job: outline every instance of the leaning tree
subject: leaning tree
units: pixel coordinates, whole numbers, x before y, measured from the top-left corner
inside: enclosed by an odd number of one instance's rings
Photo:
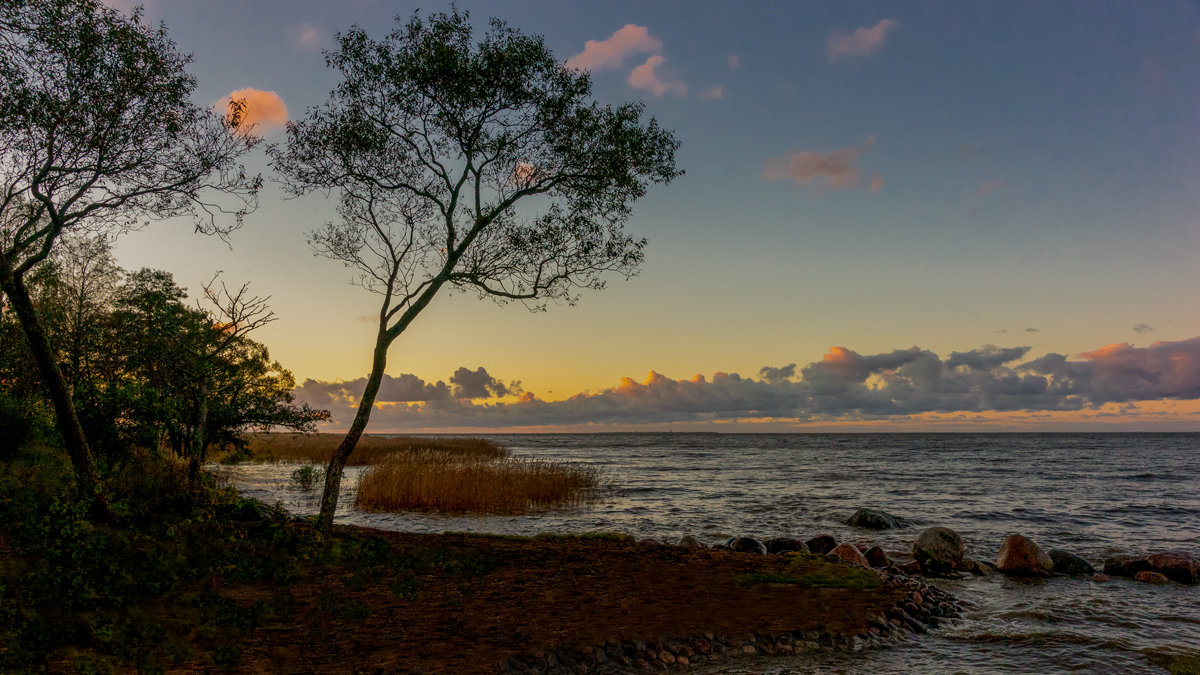
[[[477,42],[466,14],[455,9],[423,18],[416,14],[378,42],[357,26],[337,36],[337,48],[326,53],[327,64],[342,76],[326,103],[287,125],[287,147],[270,150],[285,189],[297,196],[315,191],[337,194],[338,220],[309,235],[315,252],[355,269],[358,283],[381,296],[371,370],[350,429],[334,453],[327,469],[318,526],[328,529],[336,507],[343,468],[368,423],[386,365],[389,347],[444,287],[464,289],[501,302],[518,301],[539,309],[549,300],[572,303],[581,288],[603,288],[603,272],[633,275],[643,258],[644,239],[627,234],[624,228],[633,204],[654,183],[667,183],[681,174],[674,163],[678,140],[652,117],[644,121],[642,104],[603,106],[592,101],[590,75],[560,63],[538,36],[528,36],[496,19]]]
[[[137,10],[128,17],[94,0],[5,0],[0,5],[0,287],[20,321],[57,416],[57,420],[83,492],[105,505],[91,451],[60,369],[25,285],[26,275],[50,255],[63,235],[86,230],[113,232],[134,228],[148,219],[192,215],[198,230],[225,235],[253,207],[261,179],[247,175],[237,162],[258,140],[239,125],[243,117],[239,103],[227,115],[195,104],[189,99],[197,83],[185,68],[191,57],[181,55],[162,27],[148,26]]]

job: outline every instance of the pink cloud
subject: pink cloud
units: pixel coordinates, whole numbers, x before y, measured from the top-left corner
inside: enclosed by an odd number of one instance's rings
[[[873,146],[874,136],[869,136],[861,145],[823,153],[812,151],[796,152],[770,160],[764,170],[762,176],[765,180],[775,180],[792,179],[796,185],[806,184],[818,179],[823,179],[830,188],[844,188],[852,186],[861,174],[861,169],[855,165],[856,160]]]
[[[705,100],[710,100],[719,99],[724,97],[724,88],[720,85],[714,85],[697,93],[698,98]]]
[[[287,122],[288,116],[285,102],[276,92],[259,90],[251,87],[233,91],[219,101],[217,105],[221,109],[228,110],[233,100],[244,100],[246,106],[243,118],[239,125],[239,130],[244,130],[262,133],[281,127]]]
[[[729,71],[735,71],[739,69],[741,65],[741,57],[737,54],[729,54],[728,59]]]
[[[870,181],[869,187],[870,193],[875,193],[882,189],[884,182],[882,176],[879,172],[874,172]]]
[[[889,19],[884,19],[874,26],[860,28],[849,34],[839,30],[832,33],[827,40],[829,59],[834,60],[847,56],[864,56],[872,54],[882,47],[889,32],[896,27],[896,21]]]
[[[634,68],[627,79],[628,84],[635,88],[650,91],[656,96],[662,96],[669,93],[676,96],[685,96],[688,90],[687,85],[680,81],[663,80],[656,70],[667,60],[660,55],[653,55],[643,64]]]
[[[302,49],[314,50],[320,48],[324,42],[324,31],[312,23],[304,22],[297,27],[294,40],[295,45]]]
[[[567,60],[566,65],[583,70],[593,70],[620,67],[627,57],[636,53],[659,52],[662,48],[661,41],[648,33],[648,27],[628,24],[603,41],[587,40],[584,51]]]
[[[1003,187],[1005,183],[1003,179],[995,180],[983,183],[974,188],[971,192],[971,198],[978,198]]]

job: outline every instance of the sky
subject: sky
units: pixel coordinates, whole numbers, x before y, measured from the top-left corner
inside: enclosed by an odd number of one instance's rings
[[[544,39],[560,61],[592,72],[595,100],[608,105],[637,100],[683,143],[676,158],[685,175],[636,202],[627,230],[650,240],[640,274],[538,314],[463,294],[441,295],[392,346],[384,388],[368,431],[456,432],[657,430],[800,431],[1200,430],[1200,54],[1200,5],[1190,1],[1057,3],[863,2],[564,2],[499,0],[458,3],[481,29],[492,15]],[[116,255],[125,268],[164,268],[194,292],[216,272],[269,297],[279,319],[255,335],[296,377],[298,399],[334,412],[327,430],[345,429],[369,368],[379,299],[350,283],[351,271],[312,254],[305,235],[337,216],[323,195],[285,200],[260,152],[248,164],[269,178],[258,209],[228,243],[192,234],[189,222],[160,222],[120,239]],[[244,98],[268,143],[286,143],[282,124],[324,101],[337,78],[323,63],[335,33],[357,24],[377,39],[414,11],[442,11],[447,5],[375,0],[151,0],[144,8],[193,59],[199,105]]]

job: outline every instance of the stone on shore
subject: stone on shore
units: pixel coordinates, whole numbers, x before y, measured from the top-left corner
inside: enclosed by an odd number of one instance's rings
[[[765,555],[767,552],[765,545],[759,540],[749,537],[737,537],[728,543],[729,549],[736,552],[754,553]]]
[[[1159,573],[1176,582],[1187,584],[1193,584],[1200,583],[1200,561],[1195,557],[1187,553],[1175,551],[1153,554],[1145,560],[1152,570]]]
[[[828,553],[834,549],[837,545],[836,539],[832,536],[827,534],[822,534],[806,541],[805,543],[811,553],[822,555]]]
[[[1127,578],[1133,578],[1138,572],[1150,570],[1150,565],[1144,557],[1124,555],[1120,555],[1105,559],[1103,567],[1103,573],[1110,576],[1115,576]]]
[[[1161,573],[1147,570],[1137,572],[1134,576],[1134,580],[1151,584],[1166,584],[1170,583],[1170,579]]]
[[[870,568],[871,566],[867,559],[858,548],[850,544],[844,543],[835,547],[829,554],[836,556],[843,561]]]
[[[861,508],[846,520],[845,524],[866,529],[878,530],[895,529],[906,526],[907,522],[883,511]]]
[[[707,548],[704,544],[700,542],[692,535],[685,535],[677,542],[677,546],[688,548]]]
[[[1089,576],[1096,573],[1095,568],[1084,559],[1076,555],[1066,551],[1055,549],[1048,552],[1049,557],[1053,562],[1053,573],[1072,576]]]
[[[773,538],[764,542],[766,549],[769,554],[779,554],[787,552],[800,552],[807,553],[809,550],[804,541],[792,538]]]
[[[997,557],[996,565],[998,570],[1004,574],[1011,576],[1049,576],[1053,573],[1054,563],[1050,557],[1031,540],[1021,535],[1014,534],[1006,538]]]
[[[871,567],[878,568],[884,568],[888,567],[892,564],[885,552],[880,546],[872,546],[866,550],[863,554]]]
[[[958,567],[964,556],[964,546],[960,536],[951,529],[943,527],[931,527],[921,532],[913,543],[913,556],[925,574],[937,576],[951,573]]]

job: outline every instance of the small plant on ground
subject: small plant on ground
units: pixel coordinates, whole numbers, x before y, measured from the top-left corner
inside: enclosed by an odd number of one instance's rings
[[[294,470],[290,475],[292,482],[305,491],[311,491],[316,483],[320,483],[324,478],[324,468],[310,464],[306,464]]]

